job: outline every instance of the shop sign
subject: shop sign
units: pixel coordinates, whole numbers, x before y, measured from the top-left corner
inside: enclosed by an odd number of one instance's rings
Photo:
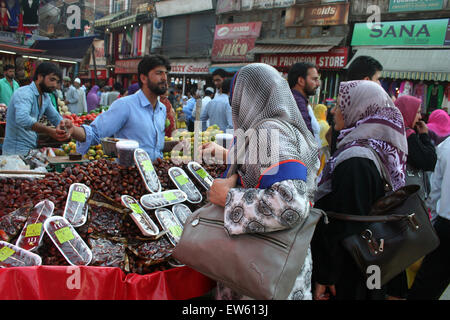
[[[268,64],[276,68],[288,68],[292,67],[295,63],[304,62],[308,62],[316,65],[318,69],[341,69],[345,67],[347,63],[348,57],[348,47],[344,47],[340,48],[336,48],[324,53],[296,54],[287,54],[265,55],[260,55],[259,62]]]
[[[93,40],[94,51],[95,57],[95,65],[98,67],[102,68],[106,66],[106,59],[104,49],[104,40]],[[91,53],[90,58],[90,66],[92,67],[94,66],[94,62]]]
[[[163,22],[161,19],[155,18],[154,17],[153,21],[151,49],[151,52],[154,52],[155,49],[161,48],[162,44],[163,28]]]
[[[200,1],[196,0],[168,0],[155,3],[157,16],[159,18],[178,15],[191,14],[197,12],[212,10],[214,9],[213,2],[212,0],[204,0]]]
[[[209,72],[210,63],[208,62],[172,62],[171,65],[171,69],[170,73],[175,74],[208,74]]]
[[[138,65],[141,60],[142,59],[128,59],[126,60],[116,60],[115,65],[115,70],[114,70],[116,74],[137,74],[138,66]]]
[[[450,19],[438,19],[434,20],[422,20],[404,21],[384,22],[371,24],[361,23],[355,24],[351,46],[378,46],[382,45],[389,46],[441,46],[450,44],[446,39],[447,30],[450,26]]]
[[[287,7],[291,6],[295,4],[295,0],[242,0],[241,3],[241,8],[243,11],[247,11],[257,9],[270,9],[278,7]]]
[[[218,0],[217,3],[216,14],[221,14],[236,11],[240,11],[241,3],[241,1],[239,0]]]
[[[311,6],[294,6],[288,9],[286,13],[285,24],[286,27],[313,26],[322,26],[343,25],[348,24],[349,7],[349,3],[328,3],[330,4]]]
[[[256,39],[259,37],[261,29],[262,22],[251,22],[249,23],[243,23],[219,25],[216,25],[214,41],[212,52],[212,61],[247,61],[247,52],[254,48]]]
[[[396,12],[417,11],[421,11],[440,10],[443,8],[443,4],[444,0],[389,0],[389,12]]]

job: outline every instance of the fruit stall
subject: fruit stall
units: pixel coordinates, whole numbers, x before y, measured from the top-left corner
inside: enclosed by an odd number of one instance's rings
[[[68,161],[54,170],[34,176],[0,175],[0,288],[3,299],[189,299],[205,295],[215,286],[215,282],[173,259],[171,255],[180,237],[187,217],[206,203],[206,193],[215,178],[220,176],[225,170],[225,164],[203,164],[192,161],[194,136],[186,131],[178,131],[171,137],[166,137],[166,143],[182,145],[181,151],[165,152],[163,158],[152,162],[145,150],[135,149],[129,165],[119,164],[115,157],[110,157],[103,143],[92,147],[79,161]],[[72,141],[50,149],[55,156],[49,157],[48,170],[52,168],[52,159],[64,159],[76,153],[76,143]],[[90,115],[68,115],[60,105],[61,113],[72,120],[75,125],[88,124],[104,109],[98,109]],[[214,141],[215,135],[221,131],[216,127],[211,127],[197,136],[199,143]]]

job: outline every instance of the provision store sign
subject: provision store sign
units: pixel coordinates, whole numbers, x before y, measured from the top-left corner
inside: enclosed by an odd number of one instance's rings
[[[172,61],[171,65],[171,69],[170,73],[177,74],[209,74],[209,70],[210,64],[209,62],[182,62]]]
[[[389,46],[439,46],[448,45],[449,43],[445,41],[448,28],[450,28],[450,19],[438,19],[434,20],[423,20],[401,21],[375,23],[373,24],[359,23],[355,24],[351,46],[378,46],[382,45]]]
[[[212,61],[248,61],[247,52],[254,48],[256,39],[259,37],[261,29],[262,22],[252,22],[248,23],[243,23],[219,25],[216,25],[214,41],[212,52]]]
[[[128,59],[126,60],[116,60],[115,65],[115,73],[118,74],[137,74],[138,65],[141,60],[142,59]]]
[[[301,62],[309,62],[315,65],[320,69],[341,69],[345,67],[347,63],[348,57],[348,48],[346,47],[332,49],[328,52],[324,53],[298,54],[289,54],[267,55],[260,55],[259,62],[268,64],[276,68],[289,68],[296,63]]]

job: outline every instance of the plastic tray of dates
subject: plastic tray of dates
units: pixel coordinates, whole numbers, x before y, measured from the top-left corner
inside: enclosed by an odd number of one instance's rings
[[[183,228],[182,224],[178,219],[173,213],[173,212],[165,208],[160,208],[155,211],[155,215],[163,229],[167,231],[167,236],[170,242],[175,246],[176,246],[180,239],[182,234]]]
[[[192,215],[192,210],[191,212],[190,208],[183,204],[177,204],[172,207],[172,211],[181,223],[184,226],[188,217]]]
[[[12,244],[8,243],[4,241],[0,241],[0,267],[4,268],[9,267],[16,267],[37,266],[42,264],[42,260],[40,256],[31,252],[30,252]]]
[[[183,191],[179,190],[169,190],[160,193],[152,194],[148,194],[141,197],[140,201],[144,208],[150,210],[167,206],[172,205],[186,201],[187,195]]]
[[[92,259],[92,253],[89,247],[65,218],[57,216],[53,216],[45,221],[44,226],[45,230],[49,237],[67,261],[72,265],[88,265]]]
[[[159,229],[155,223],[151,219],[145,211],[141,206],[137,200],[132,197],[124,194],[121,198],[123,205],[132,210],[131,217],[138,227],[144,236],[151,236],[149,237],[155,236],[159,234]]]
[[[194,161],[192,161],[188,163],[187,167],[190,172],[203,187],[207,190],[209,190],[213,183],[213,179],[209,173],[198,163]]]
[[[177,188],[186,193],[188,201],[194,204],[202,202],[202,196],[201,194],[194,184],[190,179],[183,169],[176,167],[171,167],[168,172],[169,176],[173,182],[177,187]]]
[[[37,249],[41,244],[44,233],[44,225],[43,225],[47,218],[51,217],[53,213],[55,207],[53,201],[45,200],[38,203],[33,209],[31,213],[28,217],[27,221],[19,237],[16,242],[16,246],[20,247],[26,250],[33,251]]]
[[[161,192],[161,184],[155,170],[150,158],[148,154],[145,150],[139,148],[134,151],[134,158],[136,165],[148,191],[155,193]]]
[[[76,227],[82,226],[87,221],[88,207],[87,201],[89,198],[91,193],[91,189],[85,185],[81,183],[75,183],[70,186],[63,217],[72,225]]]

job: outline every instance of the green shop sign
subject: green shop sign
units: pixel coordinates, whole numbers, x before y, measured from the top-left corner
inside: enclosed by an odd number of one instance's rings
[[[389,12],[395,12],[416,11],[442,10],[444,0],[389,0]]]
[[[447,29],[450,29],[450,19],[437,19],[435,20],[425,20],[403,21],[372,23],[359,23],[355,24],[351,45],[354,46],[438,46],[449,45],[449,39],[446,40]]]

